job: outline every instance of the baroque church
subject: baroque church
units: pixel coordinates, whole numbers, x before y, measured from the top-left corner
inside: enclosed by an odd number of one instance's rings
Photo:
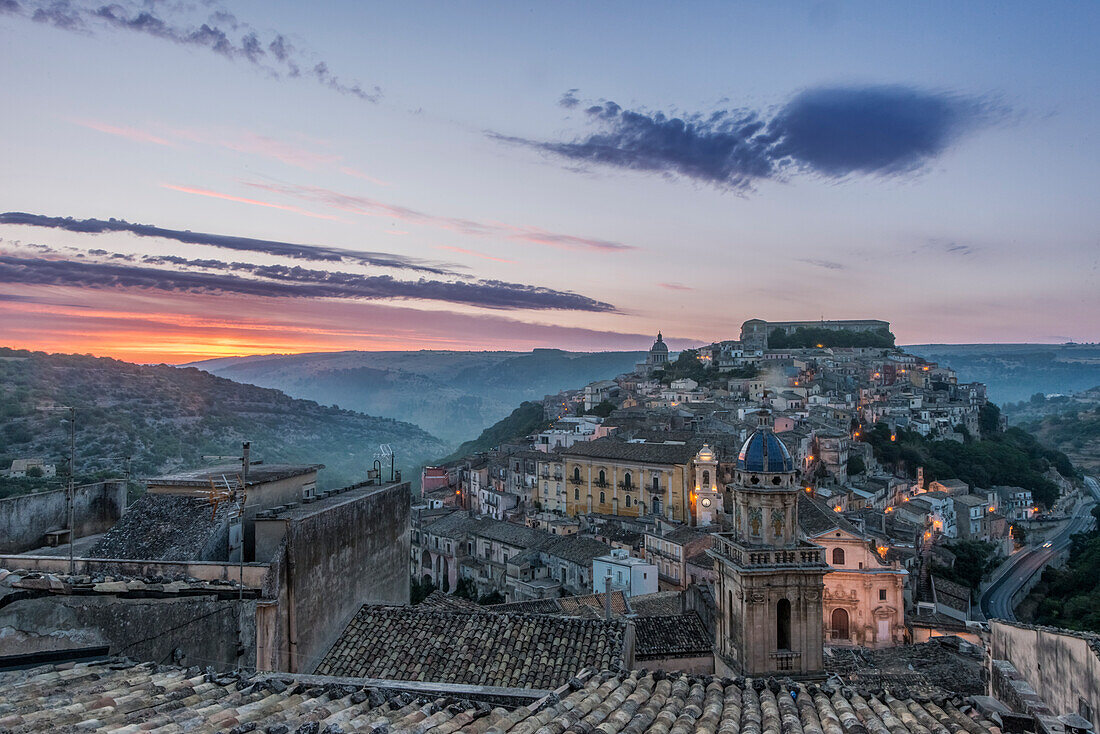
[[[797,480],[795,464],[786,447],[772,431],[772,415],[767,409],[760,411],[760,425],[744,443],[737,460],[732,489],[733,507],[726,510],[733,519],[733,531],[715,534],[713,548],[708,551],[715,561],[718,618],[716,623],[718,673],[751,676],[780,675],[816,677],[823,673],[823,635],[822,597],[825,574],[829,572],[822,547],[799,538],[798,505],[802,489]]]

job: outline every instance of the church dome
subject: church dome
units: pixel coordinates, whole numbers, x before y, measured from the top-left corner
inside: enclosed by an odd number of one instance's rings
[[[789,452],[781,440],[768,430],[757,430],[746,440],[739,454],[737,464],[738,469],[749,472],[763,472],[778,473],[794,471],[794,462]]]
[[[667,354],[669,350],[667,346],[663,341],[662,335],[659,331],[657,338],[655,342],[652,346],[650,350],[651,353],[656,353],[658,352]]]

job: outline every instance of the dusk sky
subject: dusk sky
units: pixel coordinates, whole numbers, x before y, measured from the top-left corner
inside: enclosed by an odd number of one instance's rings
[[[167,363],[238,354],[356,349],[646,349],[660,328],[674,349],[736,337],[744,319],[889,319],[900,343],[1100,341],[1100,134],[1100,3],[503,3],[103,2],[0,0],[0,171],[0,345]]]

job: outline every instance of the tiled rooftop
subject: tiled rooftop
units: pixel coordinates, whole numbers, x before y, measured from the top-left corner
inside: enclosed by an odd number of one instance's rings
[[[553,614],[563,616],[582,616],[596,619],[605,615],[605,593],[566,597],[521,601],[487,606],[481,609],[495,613],[514,612],[545,614]],[[628,602],[622,591],[612,591],[611,596],[612,616],[623,616],[631,612]]]
[[[364,687],[351,681],[202,675],[196,671],[143,665],[69,664],[0,674],[0,730],[15,732],[214,732],[282,734],[333,734],[352,732],[390,732],[499,734],[561,734],[566,731],[583,732],[742,734],[954,734],[995,734],[993,722],[963,712],[961,697],[946,695],[912,697],[896,687],[890,693],[829,684],[818,686],[768,680],[728,679],[642,672],[593,674],[564,687],[534,705],[494,705],[477,696],[403,690],[400,683]]]
[[[636,639],[635,653],[639,666],[644,666],[644,660],[660,657],[685,657],[712,654],[713,640],[695,611],[674,616],[642,616],[635,619]]]
[[[136,500],[90,552],[88,556],[98,558],[176,561],[223,561],[228,559],[228,505],[223,503],[215,509],[205,498],[180,495],[147,493]]]
[[[577,443],[561,452],[563,457],[584,457],[644,463],[676,465],[685,464],[692,460],[700,447],[697,443],[681,444],[628,443],[609,438],[604,438],[593,441]]]
[[[623,664],[625,621],[619,620],[586,619],[530,614],[511,614],[365,605],[356,615],[320,663],[315,673],[322,675],[470,684],[475,685],[551,689],[563,684],[586,667],[617,668]]]

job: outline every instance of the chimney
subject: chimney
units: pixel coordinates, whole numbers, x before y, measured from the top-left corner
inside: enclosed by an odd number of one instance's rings
[[[612,583],[610,574],[605,577],[605,618],[610,621],[612,617],[611,590]]]
[[[247,484],[249,476],[250,462],[250,442],[246,441],[242,443],[242,483]]]

